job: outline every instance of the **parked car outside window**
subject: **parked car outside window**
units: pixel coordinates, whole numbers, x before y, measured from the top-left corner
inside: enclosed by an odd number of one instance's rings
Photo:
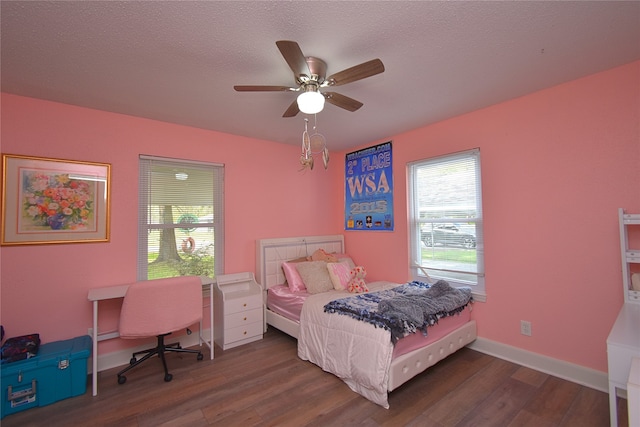
[[[428,248],[435,245],[452,246],[459,246],[471,249],[476,247],[476,237],[473,235],[462,231],[454,224],[442,224],[433,226],[433,228],[425,229],[421,230],[421,240]]]

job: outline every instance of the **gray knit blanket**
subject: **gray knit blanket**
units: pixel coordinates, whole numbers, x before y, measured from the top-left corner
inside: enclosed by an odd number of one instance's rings
[[[415,281],[387,290],[362,294],[332,301],[324,306],[324,312],[347,315],[359,320],[370,323],[377,327],[381,327],[391,332],[391,339],[394,344],[401,338],[420,330],[426,336],[428,327],[436,324],[440,318],[450,316],[460,312],[472,301],[471,288],[453,288],[447,281],[440,280],[432,285]]]

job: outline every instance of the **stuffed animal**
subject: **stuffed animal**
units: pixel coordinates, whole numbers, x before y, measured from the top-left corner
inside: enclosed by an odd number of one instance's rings
[[[347,288],[350,293],[364,293],[369,291],[364,279],[367,273],[363,266],[356,266],[350,273],[350,280],[348,283]]]
[[[308,261],[320,261],[331,262],[333,263],[338,262],[338,258],[335,255],[327,253],[324,249],[317,249],[309,258],[308,256]]]

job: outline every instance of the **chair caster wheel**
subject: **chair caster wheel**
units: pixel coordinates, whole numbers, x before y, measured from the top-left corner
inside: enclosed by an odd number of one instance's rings
[[[129,362],[131,366],[132,365],[135,364],[137,360],[136,359],[135,357],[132,357]]]
[[[125,376],[121,375],[119,376],[118,377],[118,384],[122,384],[121,385],[125,383],[127,379]]]
[[[172,379],[172,374],[166,374],[164,378],[165,383],[166,382],[170,382]]]
[[[198,353],[197,358],[198,362],[199,361],[203,360],[203,355],[202,353]]]

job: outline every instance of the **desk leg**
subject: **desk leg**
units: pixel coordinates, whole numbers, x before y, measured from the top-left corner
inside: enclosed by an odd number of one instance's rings
[[[92,342],[93,346],[92,353],[92,395],[97,396],[98,355],[98,302],[96,299],[93,303],[93,321]]]
[[[206,344],[210,349],[210,359],[213,360],[214,358],[214,327],[213,296],[213,282],[209,286],[209,290],[210,296],[209,300],[210,306],[209,305],[210,327],[210,335],[208,340],[204,338],[202,333],[203,329],[203,324],[202,320],[200,321],[199,336],[199,345]]]
[[[213,304],[214,304],[213,297],[213,283],[211,283],[209,287],[210,299],[210,335],[209,339],[210,347],[210,360],[214,360],[214,314],[213,309],[214,311]]]
[[[617,408],[617,389],[614,384],[610,382],[609,385],[609,395],[610,417],[610,423],[611,427],[618,427]]]

